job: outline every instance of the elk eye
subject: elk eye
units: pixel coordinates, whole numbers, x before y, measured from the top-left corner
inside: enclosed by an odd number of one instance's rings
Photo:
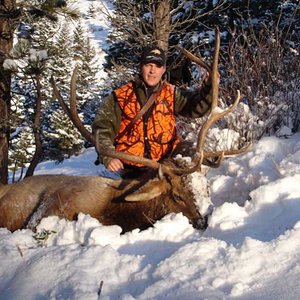
[[[174,195],[174,200],[177,201],[183,201],[183,199],[179,196],[181,195],[175,194]]]

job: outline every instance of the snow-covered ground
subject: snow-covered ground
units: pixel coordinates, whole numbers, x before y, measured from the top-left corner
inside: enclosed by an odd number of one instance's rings
[[[212,190],[211,195],[215,208],[210,218],[207,230],[202,233],[192,228],[187,219],[181,215],[169,215],[155,224],[155,227],[141,232],[137,229],[121,236],[119,226],[104,227],[96,220],[86,215],[80,215],[78,222],[71,222],[51,217],[42,220],[38,230],[54,231],[40,246],[31,230],[16,231],[12,233],[5,229],[0,229],[0,299],[28,300],[37,299],[216,299],[300,299],[300,257],[298,248],[300,239],[300,133],[286,139],[268,137],[264,138],[247,153],[226,160],[220,168],[211,170],[208,175]],[[87,149],[80,155],[72,158],[59,165],[48,161],[38,167],[36,174],[51,173],[82,175],[92,175],[97,173],[97,168],[93,163],[95,159],[94,149]],[[196,189],[197,182],[193,181]]]

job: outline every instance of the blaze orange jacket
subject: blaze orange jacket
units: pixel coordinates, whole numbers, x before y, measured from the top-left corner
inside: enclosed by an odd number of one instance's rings
[[[150,158],[157,161],[166,156],[176,146],[179,141],[179,139],[176,132],[174,106],[174,86],[168,83],[164,83],[157,96],[154,104],[144,116],[137,120],[133,125],[129,131],[126,131],[127,126],[140,110],[141,106],[134,91],[132,82],[131,81],[114,92],[121,110],[121,119],[120,128],[115,141],[115,146],[116,150],[136,155]]]
[[[150,149],[152,159],[159,159],[161,153],[167,153],[176,143],[175,137],[176,133],[174,125],[175,120],[175,116],[179,115],[184,117],[195,118],[203,116],[210,108],[211,98],[210,94],[211,88],[209,85],[204,85],[200,88],[195,90],[183,90],[175,87],[175,91],[169,83],[163,81],[153,90],[158,90],[163,84],[165,86],[158,98],[154,112],[150,109],[148,113],[145,113],[142,120],[137,121],[136,128],[136,134],[142,135],[141,139],[144,143],[144,145],[137,143],[138,152],[142,155]],[[115,149],[115,146],[134,149],[135,147],[135,142],[139,141],[136,135],[125,140],[125,138],[121,140],[115,141],[118,134],[125,128],[124,124],[135,115],[140,108],[140,103],[145,104],[149,95],[147,89],[140,77],[136,79],[113,92],[103,101],[92,125],[93,133],[98,132],[99,140],[102,145],[107,148]],[[99,162],[103,163],[106,167],[111,159],[110,157],[99,155]],[[129,99],[126,99],[125,95],[134,97],[134,106],[128,104]],[[140,129],[147,124],[147,135],[145,135],[145,131]],[[126,109],[126,115],[122,112],[121,105]],[[144,119],[150,116],[150,119],[145,123]],[[134,94],[130,95],[132,92],[134,86]],[[151,141],[151,149],[148,147]],[[149,143],[145,138],[150,139]],[[160,146],[156,145],[160,141]],[[174,145],[172,137],[174,137]],[[130,143],[131,147],[128,147]]]

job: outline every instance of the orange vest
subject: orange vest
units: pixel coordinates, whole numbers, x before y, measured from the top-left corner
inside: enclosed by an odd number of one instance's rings
[[[133,84],[130,82],[115,91],[115,94],[121,110],[121,122],[119,131],[115,143],[116,150],[136,155],[150,158],[157,161],[173,150],[179,141],[176,131],[174,109],[174,86],[168,83],[164,83],[163,87],[158,95],[153,108],[148,119],[144,122],[143,118],[138,119],[134,124],[131,130],[123,135],[121,134],[125,129],[141,108],[140,104],[133,89]],[[142,165],[131,163],[129,163],[140,166]]]

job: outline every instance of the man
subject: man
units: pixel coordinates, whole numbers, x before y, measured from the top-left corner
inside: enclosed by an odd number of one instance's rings
[[[210,94],[211,87],[209,74],[201,88],[193,92],[183,91],[167,82],[163,78],[166,68],[166,57],[164,52],[157,46],[145,47],[140,60],[140,73],[135,80],[131,81],[113,92],[103,103],[93,123],[93,132],[98,132],[100,144],[108,148],[112,148],[132,154],[147,157],[158,161],[163,158],[169,156],[176,146],[179,140],[176,131],[176,115],[194,118],[203,116],[210,108],[211,103]],[[102,168],[99,175],[107,177],[120,178],[119,171],[126,170],[138,170],[139,166],[128,165],[118,159],[106,157],[100,157],[101,161],[107,169]],[[145,106],[150,106],[143,114],[139,113],[141,108]]]

